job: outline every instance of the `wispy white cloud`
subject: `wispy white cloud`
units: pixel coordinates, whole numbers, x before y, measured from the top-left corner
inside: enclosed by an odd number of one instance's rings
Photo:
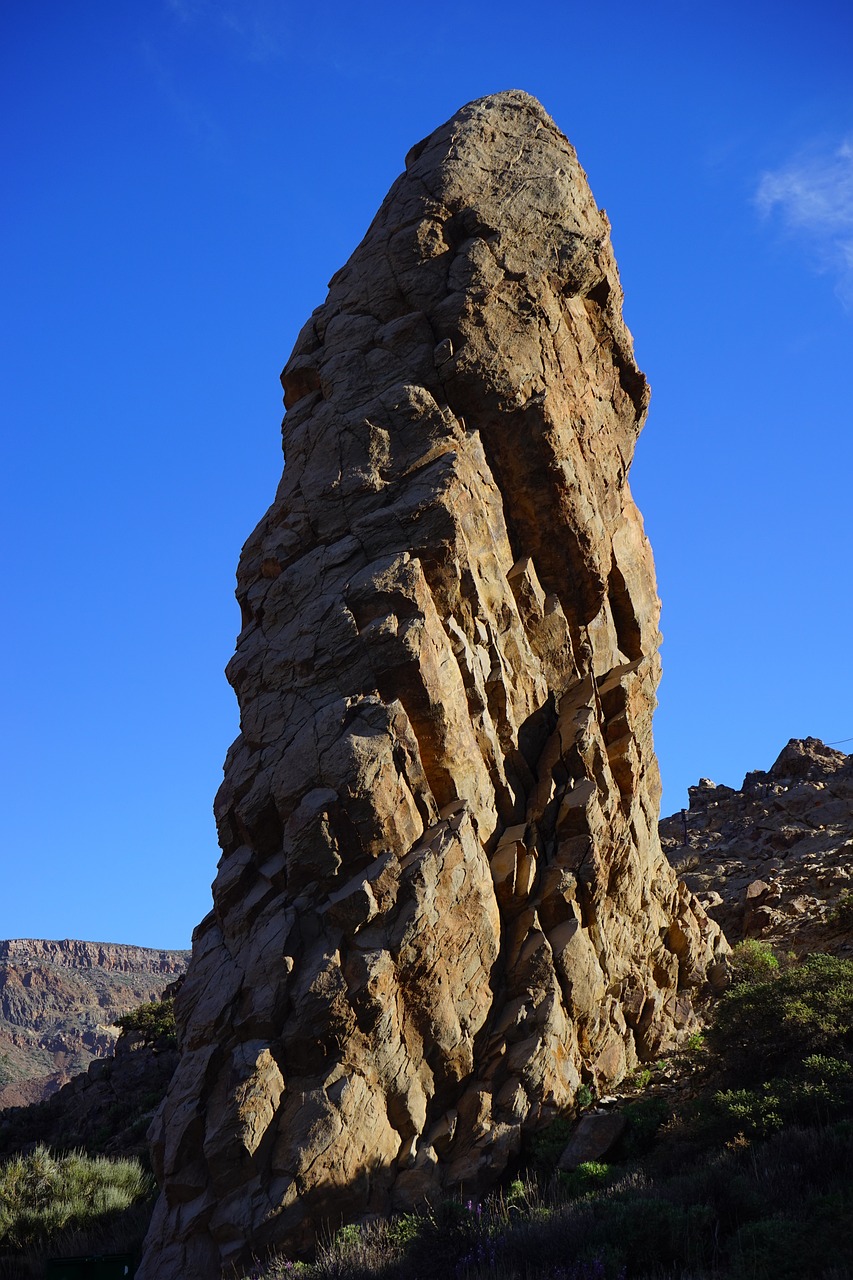
[[[205,23],[219,28],[233,37],[243,56],[253,61],[267,61],[281,56],[285,51],[285,20],[279,0],[166,0],[167,7],[183,24]]]
[[[784,167],[762,173],[754,201],[763,217],[779,216],[786,231],[806,238],[815,254],[815,260],[821,270],[833,272],[837,278],[837,291],[845,306],[853,307],[853,142],[847,140],[831,154],[813,152],[797,157]]]

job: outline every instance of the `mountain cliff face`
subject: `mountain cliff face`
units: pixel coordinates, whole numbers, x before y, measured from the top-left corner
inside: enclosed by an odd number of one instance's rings
[[[48,1097],[93,1060],[110,1054],[119,1034],[113,1019],[137,1005],[158,998],[169,983],[184,972],[190,953],[183,951],[159,951],[139,947],[68,940],[59,941],[18,939],[0,941],[0,1109],[28,1104]]]
[[[721,972],[726,942],[665,861],[657,834],[659,782],[650,729],[658,675],[658,607],[651,554],[626,478],[649,394],[621,316],[622,296],[604,214],[596,206],[572,148],[535,100],[514,91],[470,104],[413,150],[366,236],[302,331],[284,373],[286,466],[274,503],[243,549],[237,580],[244,625],[228,674],[240,700],[242,732],[229,754],[216,810],[222,853],[211,914],[200,924],[178,1009],[182,1057],[153,1134],[162,1188],[139,1278],[198,1280],[271,1244],[306,1245],[321,1222],[404,1208],[463,1184],[472,1193],[495,1179],[518,1152],[524,1136],[570,1106],[582,1081],[604,1088],[691,1028],[693,994]]]
[[[812,738],[790,740],[768,772],[757,770],[747,773],[740,790],[704,779],[689,789],[689,809],[660,821],[661,840],[671,862],[733,943],[754,936],[782,950],[834,952],[845,955],[853,951],[853,757]]]

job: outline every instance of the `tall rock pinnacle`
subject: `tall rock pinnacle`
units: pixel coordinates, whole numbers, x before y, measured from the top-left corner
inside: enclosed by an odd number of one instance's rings
[[[471,1193],[496,1180],[528,1134],[571,1106],[582,1081],[603,1089],[683,1034],[693,1021],[691,998],[726,943],[665,862],[657,835],[659,780],[650,731],[659,667],[658,605],[650,549],[625,479],[649,398],[621,313],[622,296],[604,214],[597,209],[573,149],[533,98],[514,91],[472,102],[413,150],[365,237],[305,326],[284,371],[286,467],[273,504],[243,549],[237,580],[244,626],[227,673],[241,704],[241,734],[229,753],[216,809],[222,852],[211,914],[200,924],[179,1006],[183,1057],[156,1125],[155,1156],[162,1187],[140,1280],[210,1280],[224,1266],[275,1245],[305,1246],[320,1224],[409,1207],[462,1184]]]

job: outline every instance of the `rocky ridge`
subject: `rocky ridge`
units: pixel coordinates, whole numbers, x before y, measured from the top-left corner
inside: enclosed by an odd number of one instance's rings
[[[28,1105],[7,1107],[0,1112],[0,1160],[42,1144],[56,1151],[80,1150],[88,1154],[138,1158],[144,1165],[149,1163],[147,1132],[156,1109],[162,1101],[179,1057],[173,1029],[161,1023],[145,1029],[124,1027],[112,1047],[104,1056],[90,1060],[87,1070],[78,1073],[48,1097]],[[183,979],[179,978],[164,989],[163,1001],[173,999]]]
[[[660,821],[661,842],[671,863],[733,944],[745,937],[757,937],[780,949],[804,953],[814,950],[845,954],[853,952],[853,899],[849,911],[838,910],[845,894],[853,894],[853,758],[813,738],[790,740],[768,772],[749,771],[739,790],[704,779],[689,789],[689,808]]]
[[[222,853],[211,914],[197,928],[188,976],[177,1003],[182,1058],[152,1132],[161,1190],[139,1280],[202,1279],[271,1245],[307,1246],[321,1223],[413,1206],[461,1184],[473,1193],[496,1179],[530,1133],[570,1106],[582,1082],[601,1090],[690,1031],[693,995],[724,976],[725,939],[665,861],[656,832],[660,785],[650,732],[659,669],[658,606],[651,555],[626,477],[649,395],[635,362],[605,215],[596,207],[573,149],[534,99],[513,91],[470,104],[413,150],[367,234],[303,330],[284,372],[286,468],[274,503],[244,548],[237,579],[244,626],[228,673],[241,707],[241,735],[230,751],[215,807]]]
[[[110,1054],[119,1034],[113,1019],[140,1004],[159,998],[166,986],[185,971],[189,956],[187,951],[161,951],[127,945],[68,940],[17,939],[0,941],[0,1109],[24,1105],[46,1098],[95,1060]]]

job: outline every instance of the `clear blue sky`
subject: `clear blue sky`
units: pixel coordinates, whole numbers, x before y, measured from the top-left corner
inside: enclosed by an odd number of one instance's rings
[[[768,766],[790,736],[853,737],[850,519],[853,310],[853,16],[848,0],[724,0],[711,6],[665,0],[534,3],[296,3],[250,0],[1,0],[0,41],[4,181],[2,345],[4,617],[3,835],[0,936],[83,937],[177,948],[208,908],[218,852],[210,807],[237,724],[236,702],[222,675],[239,627],[232,582],[240,547],[271,500],[280,472],[280,371],[300,327],[360,238],[412,145],[470,99],[513,86],[536,94],[573,142],[611,222],[640,363],[653,385],[652,409],[631,479],[655,549],[663,608],[665,676],[655,729],[669,813],[701,773],[738,786],[746,769]]]

